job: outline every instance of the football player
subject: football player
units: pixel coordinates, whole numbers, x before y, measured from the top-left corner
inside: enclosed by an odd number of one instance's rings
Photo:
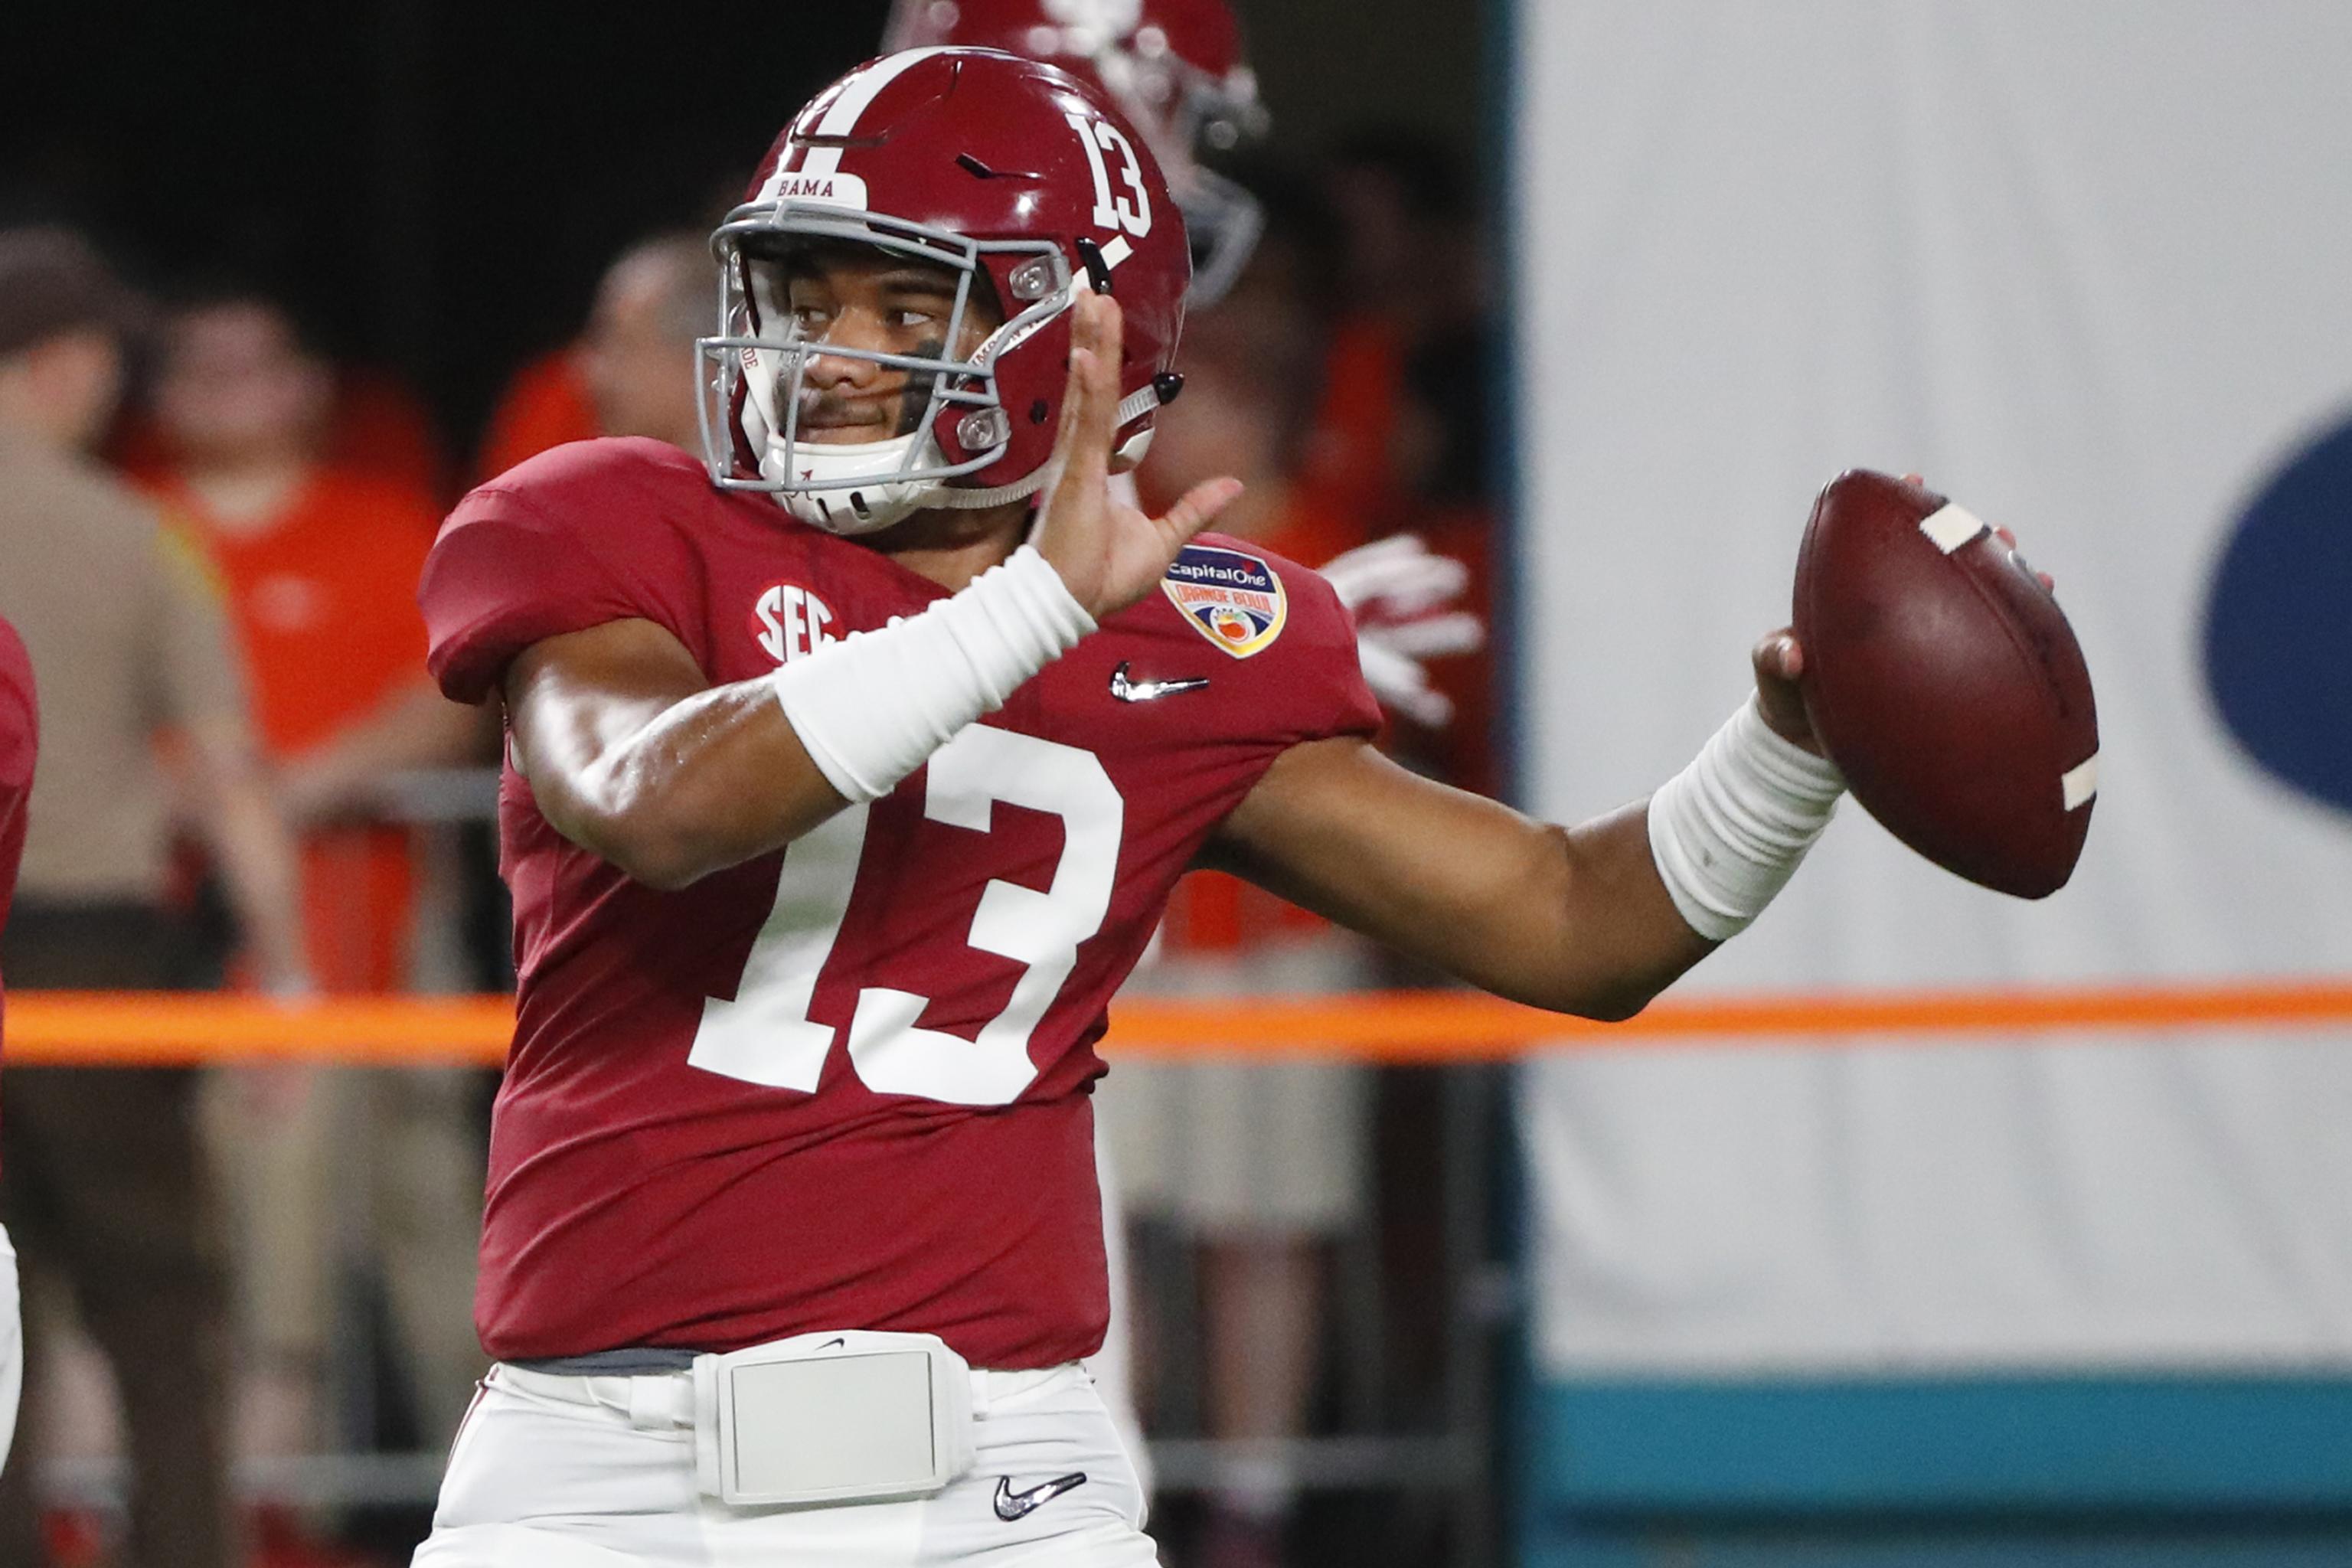
[[[460,701],[503,694],[509,739],[500,820],[520,973],[516,1033],[494,1122],[478,1319],[496,1366],[457,1442],[423,1563],[1150,1564],[1139,1488],[1079,1362],[1101,1338],[1107,1298],[1088,1101],[1108,1004],[1185,868],[1215,863],[1498,994],[1587,1017],[1627,1016],[1763,908],[1827,820],[1841,782],[1809,747],[1786,633],[1759,645],[1757,696],[1650,801],[1564,829],[1418,778],[1381,757],[1348,617],[1319,577],[1205,528],[1236,489],[1210,480],[1157,519],[1109,500],[1108,473],[1135,460],[1171,397],[1188,247],[1150,147],[1108,100],[1054,68],[986,50],[894,54],[849,74],[800,111],[715,239],[726,279],[702,464],[661,443],[613,439],[558,448],[471,494],[445,526],[421,585],[437,679]]]

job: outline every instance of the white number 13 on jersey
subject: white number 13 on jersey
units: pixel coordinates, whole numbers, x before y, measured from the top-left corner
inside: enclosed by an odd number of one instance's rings
[[[1024,965],[1008,1005],[971,1040],[918,1025],[929,998],[881,985],[859,990],[847,1043],[854,1069],[870,1089],[968,1105],[1009,1104],[1036,1078],[1029,1040],[1075,967],[1078,945],[1100,930],[1111,902],[1123,825],[1123,800],[1092,752],[1013,731],[975,724],[960,732],[929,758],[924,813],[932,820],[986,834],[998,801],[1055,815],[1065,824],[1065,845],[1047,891],[992,879],[983,891],[967,939],[971,946]],[[868,807],[853,806],[788,847],[772,912],[751,949],[734,1000],[709,998],[688,1059],[691,1066],[749,1082],[809,1092],[815,1090],[836,1032],[808,1018],[815,988],[847,910],[866,832]]]

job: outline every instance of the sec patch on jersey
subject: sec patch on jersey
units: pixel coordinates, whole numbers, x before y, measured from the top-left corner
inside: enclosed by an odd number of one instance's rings
[[[1163,577],[1162,590],[1192,626],[1210,642],[1236,658],[1250,657],[1272,644],[1281,634],[1287,614],[1286,595],[1280,577],[1261,556],[1213,545],[1186,545]]]

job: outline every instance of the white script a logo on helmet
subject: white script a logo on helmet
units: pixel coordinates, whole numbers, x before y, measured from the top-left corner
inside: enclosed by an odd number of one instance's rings
[[[814,592],[792,584],[780,584],[768,587],[758,596],[748,620],[751,632],[772,659],[782,664],[798,660],[839,640],[833,628],[839,623],[833,610]]]

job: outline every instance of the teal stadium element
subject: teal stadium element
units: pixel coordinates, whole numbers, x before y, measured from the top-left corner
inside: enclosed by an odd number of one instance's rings
[[[1921,1380],[1555,1383],[1536,1387],[1524,1411],[1521,1560],[1526,1568],[1908,1568],[2226,1564],[2257,1568],[2352,1563],[2352,1379],[2121,1376]]]

